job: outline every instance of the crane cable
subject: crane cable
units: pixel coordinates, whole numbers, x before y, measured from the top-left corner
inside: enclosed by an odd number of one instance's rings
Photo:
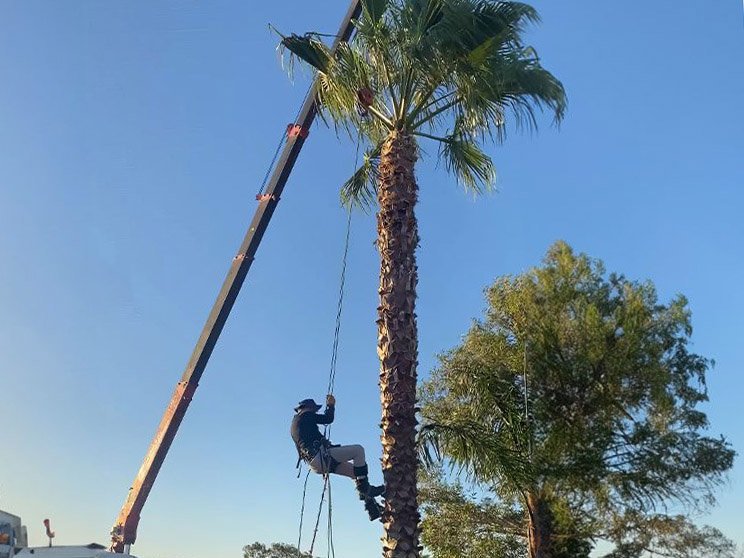
[[[282,149],[287,141],[288,133],[283,130],[278,142],[271,160],[266,171],[260,186],[256,195],[257,200],[263,195],[271,173],[274,169]],[[288,125],[290,126],[294,125],[298,122],[302,109],[307,99],[311,95],[313,88],[310,84],[304,96],[294,120]]]
[[[326,394],[333,394],[335,385],[342,314],[345,290],[346,274],[350,239],[352,208],[348,207],[346,228],[339,285],[338,298],[329,375]],[[335,550],[333,542],[332,523],[332,500],[330,476],[329,472],[323,473],[324,481],[323,487],[308,555],[311,557],[316,541],[326,494],[328,495],[327,529],[327,558],[335,558]],[[301,547],[307,486],[311,470],[308,470],[305,477],[303,488],[297,548],[299,558],[303,557]],[[358,165],[361,139],[361,134],[356,141],[355,172]],[[323,435],[327,440],[330,435],[331,425],[329,424],[324,427]]]

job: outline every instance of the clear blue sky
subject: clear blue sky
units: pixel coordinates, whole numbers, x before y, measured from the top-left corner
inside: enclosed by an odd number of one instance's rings
[[[287,31],[335,31],[347,5],[346,0],[262,2],[2,0],[0,8],[0,412],[4,426],[0,465],[0,507],[24,516],[34,544],[44,544],[41,520],[50,516],[61,544],[105,540],[254,209],[254,195],[279,135],[295,113],[306,84],[292,85],[280,67],[267,22]],[[516,136],[492,151],[499,168],[499,193],[477,201],[463,194],[430,159],[421,165],[420,329],[421,375],[429,373],[436,353],[454,345],[483,307],[482,289],[500,274],[516,273],[538,263],[548,246],[559,237],[631,277],[655,281],[664,300],[679,292],[688,295],[693,313],[695,349],[718,363],[709,377],[711,432],[725,434],[739,452],[744,451],[744,429],[741,421],[744,242],[744,96],[742,4],[734,0],[599,2],[538,0],[544,23],[529,34],[547,66],[566,83],[571,107],[560,131],[545,123],[538,136]],[[295,453],[287,432],[293,404],[302,397],[323,397],[330,354],[344,220],[336,190],[353,166],[353,151],[322,126],[315,126],[191,408],[143,513],[136,555],[163,558],[237,557],[246,542],[296,541],[301,486],[294,473]],[[377,274],[373,218],[355,216],[339,366],[336,441],[366,444],[375,472],[379,449],[375,314]],[[367,522],[350,485],[336,485],[336,546],[339,556],[378,557],[381,528]],[[715,510],[701,517],[744,544],[744,473],[738,460]],[[314,477],[309,506],[315,507],[320,481]]]

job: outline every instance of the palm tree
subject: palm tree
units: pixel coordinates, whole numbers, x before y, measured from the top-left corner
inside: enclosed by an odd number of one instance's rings
[[[433,141],[439,145],[439,156],[447,168],[468,191],[478,193],[491,189],[495,181],[494,165],[482,146],[491,140],[503,141],[508,120],[518,128],[536,127],[535,109],[549,109],[557,123],[562,118],[567,102],[562,84],[542,67],[535,51],[523,43],[522,35],[526,26],[539,20],[536,10],[523,3],[486,0],[362,0],[362,11],[356,23],[356,36],[350,44],[342,43],[333,55],[318,33],[282,37],[281,46],[289,52],[290,72],[296,60],[311,68],[318,80],[317,100],[323,119],[355,136],[359,134],[368,148],[361,166],[342,188],[342,198],[346,203],[377,204],[377,245],[380,255],[380,271],[378,319],[378,347],[382,409],[383,474],[386,487],[383,548],[386,558],[414,558],[420,555],[417,495],[416,408],[417,328],[415,310],[417,280],[416,250],[419,240],[415,210],[419,190],[414,171],[420,153],[419,141]]]

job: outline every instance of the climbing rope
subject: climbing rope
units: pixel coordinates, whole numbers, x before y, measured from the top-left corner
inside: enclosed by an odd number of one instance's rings
[[[350,240],[351,218],[351,211],[349,207],[347,219],[338,299],[329,376],[327,387],[327,393],[332,394],[335,386],[335,382],[338,358],[338,351],[345,289],[346,273]],[[329,557],[335,558],[335,552],[332,535],[332,501],[330,473],[323,473],[324,482],[309,551],[311,556],[316,542],[326,494],[328,495],[328,540],[327,545]],[[305,479],[303,491],[298,539],[298,557],[301,556],[302,531],[308,478],[312,471],[308,470]],[[323,435],[326,439],[330,436],[331,425],[325,425]]]
[[[331,394],[334,392],[338,355],[338,349],[344,298],[348,253],[350,240],[351,220],[351,208],[348,209],[347,216],[347,220],[341,271],[335,326],[329,377],[327,388],[327,393]],[[329,434],[331,425],[326,425],[325,429]]]
[[[337,307],[328,382],[326,394],[334,393],[338,356],[338,351],[345,290],[346,275],[350,238],[352,209],[348,207],[347,218],[339,286]],[[323,473],[324,482],[310,546],[308,553],[312,555],[318,532],[326,495],[328,495],[327,534],[327,558],[335,558],[335,550],[333,542],[332,525],[332,501],[330,473]],[[302,555],[301,547],[306,495],[308,479],[311,471],[309,469],[305,478],[302,498],[297,549],[298,549],[298,558]],[[358,164],[361,138],[357,137],[354,171]],[[327,440],[330,436],[331,425],[329,424],[324,427],[323,435]]]
[[[329,473],[323,474],[324,480],[320,503],[319,505],[314,528],[313,535],[308,553],[312,556],[313,551],[317,537],[326,493],[329,493],[329,523],[332,509],[330,495],[330,482]],[[330,546],[328,546],[328,550],[330,553]]]
[[[327,488],[328,490],[328,503],[327,526],[327,558],[335,558],[335,551],[333,539],[333,529],[331,497],[331,486],[330,481]]]
[[[302,497],[302,502],[300,514],[299,531],[297,547],[298,551],[298,558],[301,556],[301,546],[304,514],[306,495],[308,482],[311,471],[308,469],[304,482]]]

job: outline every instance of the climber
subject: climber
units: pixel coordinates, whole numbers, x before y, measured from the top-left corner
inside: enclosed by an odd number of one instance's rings
[[[326,408],[323,414],[318,413],[322,406],[315,403],[314,399],[304,399],[296,406],[291,426],[291,435],[298,452],[298,466],[302,459],[309,465],[310,469],[319,474],[333,473],[354,479],[360,500],[364,500],[366,510],[371,520],[379,519],[382,510],[374,497],[384,495],[384,486],[371,486],[368,480],[368,467],[366,463],[364,448],[360,445],[333,445],[319,431],[318,424],[326,425],[333,422],[335,411],[335,397],[330,393],[326,399]]]

